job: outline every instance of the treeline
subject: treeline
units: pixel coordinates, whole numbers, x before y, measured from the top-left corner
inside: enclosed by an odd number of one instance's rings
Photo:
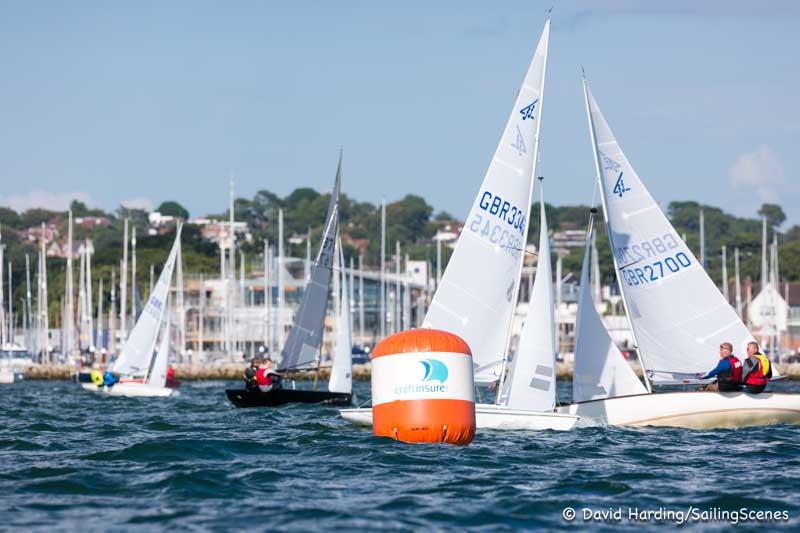
[[[733,279],[733,248],[740,247],[742,280],[749,275],[757,282],[760,275],[761,233],[760,215],[766,216],[769,224],[769,238],[778,231],[780,272],[783,280],[800,281],[800,225],[781,230],[786,218],[779,205],[764,204],[752,218],[735,217],[716,207],[690,202],[671,202],[667,209],[667,215],[693,251],[699,256],[699,211],[704,210],[708,270],[714,280],[721,284],[721,246],[728,246],[728,278]],[[284,235],[287,254],[304,258],[306,242],[292,245],[288,240],[293,236],[311,236],[312,250],[316,253],[330,197],[309,188],[298,188],[284,198],[264,189],[252,197],[235,199],[235,220],[246,222],[254,240],[237,244],[248,259],[247,268],[258,263],[265,238],[275,244],[278,234],[278,209],[284,210]],[[120,208],[113,212],[89,208],[77,200],[71,205],[74,217],[104,217],[109,223],[93,228],[74,225],[75,244],[91,239],[95,250],[92,267],[95,284],[102,278],[107,302],[112,269],[117,270],[117,283],[122,252],[123,219],[128,218],[131,229],[137,227],[137,283],[146,295],[151,264],[158,276],[174,236],[174,229],[163,235],[147,236],[144,231],[148,224],[148,213],[144,210]],[[435,263],[435,247],[432,240],[438,229],[454,218],[443,211],[435,215],[433,207],[418,195],[407,195],[404,199],[386,204],[387,228],[386,252],[388,262],[395,252],[395,242],[400,242],[402,255]],[[8,208],[0,208],[6,269],[9,261],[13,264],[14,305],[18,309],[25,296],[25,254],[31,259],[32,291],[35,298],[37,243],[27,240],[25,230],[43,223],[56,225],[62,242],[66,240],[67,214],[34,208],[20,214]],[[365,264],[372,267],[379,265],[381,205],[356,201],[344,194],[340,198],[341,232],[346,243],[365,243]],[[217,245],[203,239],[201,226],[185,225],[182,241],[185,272],[216,275],[219,268],[219,250]],[[545,204],[550,230],[557,231],[568,229],[585,230],[589,219],[589,207],[584,205],[556,206]],[[65,291],[65,259],[50,257],[47,262],[51,317],[56,317]],[[606,284],[615,276],[604,229],[600,223],[598,235],[601,271]],[[176,201],[167,201],[158,206],[160,213],[188,219],[190,213]],[[580,273],[582,249],[572,249],[564,259],[564,272]],[[539,206],[536,202],[530,214],[529,243],[538,243]],[[345,243],[345,258],[358,254],[355,247]],[[78,286],[78,264],[74,261],[74,285]],[[452,250],[444,246],[443,257],[445,264]],[[228,220],[226,211],[210,218]]]

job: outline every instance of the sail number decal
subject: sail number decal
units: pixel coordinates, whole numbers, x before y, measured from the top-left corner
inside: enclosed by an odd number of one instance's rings
[[[507,253],[513,257],[517,257],[522,249],[522,242],[520,238],[499,223],[480,213],[475,213],[469,224],[469,229],[481,238],[486,239],[493,244],[504,248]]]
[[[522,235],[525,229],[525,215],[523,211],[498,195],[493,194],[489,191],[484,191],[481,197],[479,204],[480,209],[497,218],[502,222],[504,222]]]
[[[663,278],[671,273],[676,273],[681,270],[689,267],[692,263],[688,256],[683,252],[679,252],[674,256],[670,256],[663,259],[641,267],[623,267],[620,271],[621,275],[627,286],[636,286],[656,281]]]
[[[526,217],[523,211],[498,195],[493,194],[489,191],[484,191],[477,206],[485,213],[475,212],[469,222],[469,230],[492,243],[505,248],[509,254],[516,258],[522,248],[522,240],[524,236]]]
[[[676,249],[679,245],[679,241],[674,235],[667,233],[662,236],[647,240],[628,246],[614,248],[613,252],[619,264],[637,263],[644,260],[658,257],[670,250]]]

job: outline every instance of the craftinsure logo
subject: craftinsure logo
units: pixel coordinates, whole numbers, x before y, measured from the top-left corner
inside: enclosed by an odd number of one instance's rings
[[[444,393],[449,389],[445,383],[449,375],[447,365],[438,359],[426,359],[420,361],[422,376],[417,383],[405,384],[399,385],[395,387],[394,394],[424,393],[439,392]]]

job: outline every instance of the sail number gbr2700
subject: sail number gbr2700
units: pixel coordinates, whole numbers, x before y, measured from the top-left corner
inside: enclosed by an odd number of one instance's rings
[[[674,256],[670,256],[663,259],[644,266],[626,267],[620,270],[621,275],[627,286],[636,286],[656,281],[672,273],[676,273],[681,270],[687,268],[691,265],[691,261],[687,255],[683,252],[679,252]]]
[[[498,195],[493,194],[489,191],[483,191],[478,204],[480,211],[475,211],[469,222],[469,230],[495,245],[503,247],[511,255],[516,257],[522,248],[522,239],[525,229],[526,216],[523,211]]]

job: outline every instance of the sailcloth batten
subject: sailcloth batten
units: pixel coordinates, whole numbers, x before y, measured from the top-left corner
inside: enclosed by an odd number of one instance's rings
[[[609,237],[618,277],[642,360],[655,383],[673,381],[676,375],[706,372],[717,364],[719,343],[732,342],[736,355],[742,357],[747,342],[753,340],[752,336],[653,199],[623,153],[590,91],[586,86],[590,122],[595,134],[595,146]]]
[[[439,286],[424,320],[423,327],[439,329],[454,333],[466,340],[472,351],[476,382],[492,382],[500,377],[518,286],[527,229],[534,165],[538,141],[550,24],[548,20],[500,141]]]
[[[578,402],[647,393],[646,389],[612,340],[595,307],[589,278],[590,264],[590,251],[593,246],[593,238],[588,238],[585,245],[583,263],[581,272],[576,323],[573,380],[573,401]]]
[[[123,375],[143,375],[149,370],[158,334],[164,314],[173,272],[179,247],[182,228],[179,226],[174,243],[157,283],[149,297],[145,306],[113,367],[114,372]]]
[[[282,350],[278,369],[283,370],[306,366],[317,360],[322,342],[324,329],[324,322],[334,259],[335,240],[338,224],[338,201],[341,178],[341,155],[340,155],[334,187],[331,197],[321,244],[307,284],[303,300],[297,312],[295,320]]]
[[[544,206],[543,193],[540,202],[540,224],[539,247],[536,275],[532,290],[526,319],[521,332],[517,352],[512,364],[508,365],[508,374],[504,386],[508,391],[505,402],[509,408],[539,411],[549,411],[554,409],[556,397],[555,388],[556,375],[555,370],[555,326],[552,272],[548,228]]]

